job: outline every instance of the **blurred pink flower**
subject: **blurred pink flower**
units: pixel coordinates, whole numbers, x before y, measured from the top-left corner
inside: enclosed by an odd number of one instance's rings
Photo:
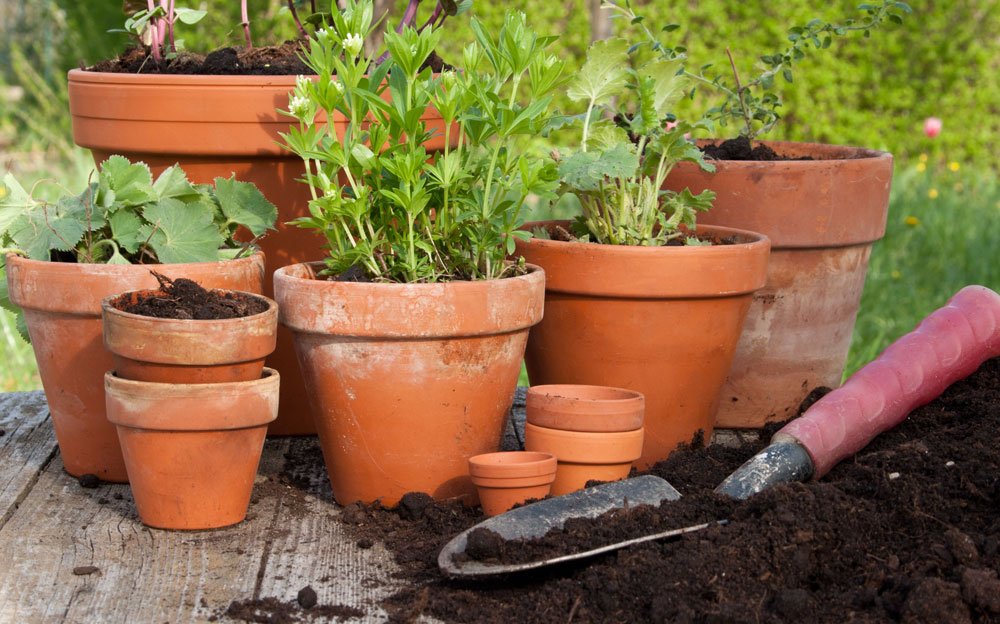
[[[664,127],[664,131],[669,131],[677,127],[678,125],[678,121],[669,121],[665,123]]]
[[[936,117],[927,117],[924,122],[924,132],[927,137],[933,138],[939,135],[943,126],[942,120]]]

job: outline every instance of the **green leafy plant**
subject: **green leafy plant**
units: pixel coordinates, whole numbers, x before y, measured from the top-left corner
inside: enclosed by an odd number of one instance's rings
[[[887,22],[901,24],[904,16],[912,11],[907,3],[896,0],[883,0],[876,4],[863,3],[857,9],[864,15],[860,18],[848,18],[837,24],[820,19],[813,19],[803,26],[795,26],[788,30],[789,45],[782,49],[759,57],[762,67],[760,73],[749,79],[741,79],[734,56],[727,47],[728,70],[713,76],[705,75],[712,65],[704,65],[696,73],[684,68],[683,73],[694,82],[721,94],[723,99],[722,103],[706,111],[705,118],[724,126],[733,121],[741,126],[740,135],[752,139],[771,130],[780,119],[778,111],[783,102],[775,90],[776,79],[779,75],[788,83],[793,82],[793,65],[805,58],[807,51],[830,48],[833,38],[861,32],[865,38]],[[604,0],[604,6],[613,11],[615,16],[626,19],[633,25],[637,25],[646,38],[638,45],[648,47],[666,60],[681,61],[685,59],[686,47],[665,45],[650,29],[643,18],[635,13],[629,0]],[[680,27],[676,24],[669,24],[661,28],[661,32],[673,32]],[[694,96],[695,88],[688,95]]]
[[[660,189],[675,163],[690,160],[709,172],[715,169],[703,159],[701,151],[683,136],[703,125],[674,122],[670,110],[684,94],[687,82],[679,60],[639,55],[641,49],[620,37],[593,43],[588,52],[586,61],[566,93],[572,101],[586,103],[586,112],[576,120],[582,125],[581,150],[559,161],[561,192],[576,195],[584,212],[573,225],[578,238],[606,244],[658,246],[678,237],[696,245],[698,239],[687,236],[681,225],[694,228],[697,211],[708,209],[715,195],[709,190],[695,196],[687,190],[677,193]]]
[[[529,194],[552,198],[557,182],[554,162],[518,149],[518,136],[539,134],[552,116],[547,112],[553,91],[562,84],[564,63],[544,50],[556,38],[540,36],[526,26],[524,14],[512,11],[494,36],[473,19],[474,41],[464,48],[461,69],[435,75],[423,65],[440,39],[442,30],[410,28],[385,33],[386,62],[377,63],[378,54],[366,55],[362,42],[373,27],[372,3],[349,0],[345,11],[331,15],[332,24],[311,41],[303,60],[319,76],[316,81],[301,77],[290,97],[288,114],[299,120],[284,137],[288,148],[303,158],[311,194],[310,215],[294,222],[301,227],[315,229],[326,238],[328,273],[339,274],[352,269],[378,281],[423,282],[500,278],[522,270],[519,263],[508,259],[522,223],[521,213]],[[443,137],[429,131],[421,117],[431,105],[441,113]],[[342,137],[325,120],[339,116],[348,120]],[[432,159],[427,144],[443,138],[444,149]]]
[[[174,6],[174,0],[160,0],[159,5],[152,0],[148,0],[148,6],[133,13],[126,18],[123,28],[108,30],[109,33],[125,33],[133,36],[138,41],[149,45],[153,59],[157,62],[164,58],[170,58],[183,49],[183,41],[175,39],[175,23],[179,21],[185,24],[192,25],[202,20],[208,11]]]

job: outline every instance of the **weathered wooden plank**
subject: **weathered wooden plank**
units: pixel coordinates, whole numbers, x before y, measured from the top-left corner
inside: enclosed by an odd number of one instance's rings
[[[0,528],[4,525],[35,483],[41,472],[55,455],[57,446],[51,424],[48,418],[48,410],[42,391],[0,394],[0,431],[4,432],[0,440]]]
[[[207,532],[173,532],[146,528],[138,521],[127,485],[103,484],[95,489],[84,489],[62,470],[62,462],[57,457],[40,475],[37,482],[0,532],[0,622],[204,622],[223,611],[232,600],[254,594],[279,504],[279,497],[257,493],[247,521],[235,527]],[[266,445],[261,473],[276,473],[281,467],[287,441],[271,441]],[[81,575],[83,566],[95,566],[99,571]]]

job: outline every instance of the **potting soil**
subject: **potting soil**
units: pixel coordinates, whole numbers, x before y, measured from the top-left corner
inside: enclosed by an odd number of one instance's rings
[[[710,159],[719,160],[748,161],[771,161],[794,160],[813,160],[813,157],[793,157],[779,154],[767,145],[761,144],[754,146],[747,137],[740,136],[733,139],[726,140],[716,144],[711,144],[701,147],[701,151]]]
[[[113,306],[122,311],[134,314],[158,318],[207,320],[240,318],[262,313],[268,309],[268,303],[262,298],[246,294],[205,289],[194,281],[184,278],[173,280],[154,272],[153,274],[161,284],[160,290],[123,295],[112,302]]]

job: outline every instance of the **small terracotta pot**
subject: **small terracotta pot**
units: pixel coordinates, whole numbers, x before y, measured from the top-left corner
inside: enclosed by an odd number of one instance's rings
[[[104,298],[128,290],[156,288],[158,282],[150,273],[150,265],[82,264],[31,260],[9,254],[6,264],[11,301],[23,309],[62,458],[66,471],[73,476],[93,474],[106,481],[125,482],[127,478],[116,431],[106,418],[103,375],[113,368],[112,356],[104,347],[102,337],[101,305]],[[263,287],[264,257],[259,253],[249,257],[218,262],[154,265],[155,270],[169,278],[188,277],[209,288],[221,288],[259,293]]]
[[[753,292],[765,284],[770,241],[760,234],[726,228],[698,226],[698,234],[727,238],[732,243],[707,246],[623,246],[538,239],[517,242],[517,253],[546,270],[545,319],[531,331],[526,356],[527,371],[532,384],[585,384],[628,388],[642,393],[645,399],[645,447],[638,466],[642,470],[667,457],[679,444],[691,441],[700,431],[707,441],[712,433],[721,389],[729,370]],[[526,228],[560,224],[568,227],[568,222],[527,223]]]
[[[468,457],[498,450],[507,415],[517,383],[529,328],[542,318],[545,273],[530,265],[528,274],[506,279],[413,284],[341,282],[315,278],[323,263],[286,266],[274,274],[281,323],[292,329],[335,498],[341,504],[378,501],[393,507],[404,493],[421,490],[437,498],[461,497],[468,504],[475,502],[475,491],[468,474]]]
[[[156,528],[191,530],[217,528],[238,523],[245,519],[268,424],[276,418],[278,406],[279,374],[272,369],[265,369],[262,377],[252,381],[212,384],[169,384],[119,379],[109,371],[105,376],[108,418],[117,428],[138,513],[143,523]]]
[[[761,427],[767,422],[792,418],[803,399],[816,386],[840,386],[865,279],[872,244],[884,236],[893,164],[892,154],[853,147],[790,142],[764,142],[778,153],[794,157],[809,156],[811,160],[773,161],[714,161],[716,173],[706,173],[691,163],[678,163],[666,180],[665,188],[698,192],[709,188],[717,194],[712,210],[698,216],[699,224],[726,226],[759,232],[771,238],[772,248],[766,285],[755,293],[729,376],[722,392],[716,425],[720,427]]]
[[[593,432],[615,432],[636,430],[643,426],[645,401],[641,393],[627,389],[599,386],[563,384],[535,386],[528,388],[526,402],[526,421],[538,426],[570,431]]]
[[[113,355],[114,370],[119,378],[140,381],[187,384],[251,381],[260,378],[264,367],[264,360],[275,348],[278,312],[276,303],[269,298],[257,296],[268,304],[267,310],[249,317],[215,320],[166,319],[128,313],[119,309],[143,294],[153,294],[160,291],[131,291],[121,295],[109,297],[102,302],[105,346]]]
[[[633,464],[642,454],[644,433],[643,429],[619,432],[586,432],[557,430],[525,423],[525,450],[554,454],[558,460],[556,476],[551,487],[551,494],[557,496],[582,489],[589,480],[614,481],[627,477]]]
[[[287,224],[294,219],[308,215],[309,187],[297,180],[305,174],[302,159],[281,147],[280,132],[287,132],[293,119],[277,111],[287,108],[289,94],[295,86],[296,76],[131,74],[97,72],[74,69],[68,72],[68,91],[74,143],[91,151],[98,165],[114,153],[147,163],[156,175],[175,163],[181,165],[193,183],[212,183],[217,176],[253,182],[264,195],[279,208],[276,228],[259,242],[266,256],[266,279],[262,295],[273,296],[272,274],[276,268],[322,257],[321,239],[313,232]],[[283,327],[279,329],[277,347],[266,363],[283,373],[280,416],[268,429],[272,435],[315,434],[316,430],[301,379],[291,333]],[[427,146],[430,153],[444,148],[444,122],[437,110],[429,107],[421,118],[434,136]],[[348,121],[338,113],[334,123],[338,135],[342,135]],[[454,128],[449,135],[453,144],[457,143],[459,132]]]
[[[505,512],[516,505],[532,499],[541,499],[548,495],[552,483],[556,476],[557,459],[552,453],[523,452],[503,452],[483,454],[469,458],[469,472],[473,483],[477,488],[481,505],[484,513],[490,517]]]

